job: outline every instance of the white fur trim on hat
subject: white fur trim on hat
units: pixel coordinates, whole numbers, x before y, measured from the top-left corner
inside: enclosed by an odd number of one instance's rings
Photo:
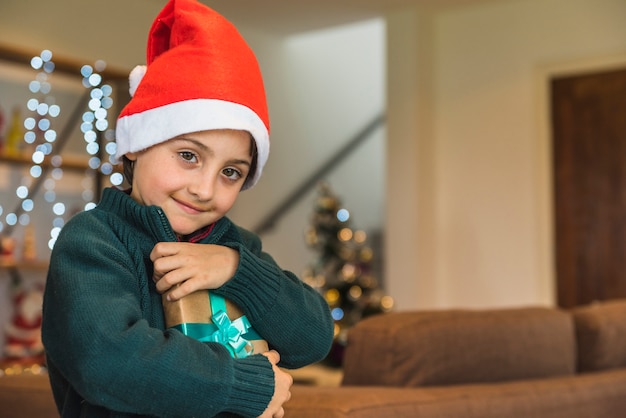
[[[131,97],[134,96],[138,86],[141,81],[146,73],[147,69],[147,65],[137,65],[131,72],[129,75],[129,92]]]
[[[244,106],[231,102],[212,99],[195,99],[170,104],[120,118],[117,122],[117,143],[116,158],[120,159],[124,155],[129,152],[136,152],[186,133],[220,129],[233,129],[246,131],[250,133],[254,139],[257,147],[257,159],[256,172],[251,175],[244,185],[244,189],[252,187],[261,176],[263,167],[269,157],[269,134],[265,125],[256,113]]]

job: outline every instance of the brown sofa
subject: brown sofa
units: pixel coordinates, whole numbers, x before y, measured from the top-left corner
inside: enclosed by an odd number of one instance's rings
[[[528,417],[609,418],[626,416],[626,300],[614,300],[567,310],[541,307],[471,310],[450,310],[390,313],[365,319],[350,330],[345,356],[343,381],[340,387],[320,387],[294,385],[291,399],[286,405],[286,416],[297,418],[331,418],[348,417],[371,418],[389,417],[486,418]]]
[[[285,406],[286,418],[329,418],[350,417],[369,418],[428,417],[447,418],[498,417],[609,418],[625,416],[626,406],[626,300],[616,300],[578,308],[571,311],[538,307],[511,309],[400,312],[371,317],[362,321],[350,331],[341,387],[321,387],[294,385],[291,399]],[[31,417],[44,418],[57,416],[46,375],[0,376],[0,417]]]

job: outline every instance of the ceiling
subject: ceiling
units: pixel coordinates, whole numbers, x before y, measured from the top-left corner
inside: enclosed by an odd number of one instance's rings
[[[383,16],[388,12],[414,6],[419,6],[431,8],[445,8],[478,3],[488,0],[317,0],[313,1],[295,0],[200,0],[204,3],[215,9],[237,25],[242,25],[278,35],[288,35],[371,19]]]

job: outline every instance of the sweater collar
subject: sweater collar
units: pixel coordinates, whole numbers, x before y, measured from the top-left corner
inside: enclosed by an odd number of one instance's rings
[[[194,232],[190,234],[182,236],[178,236],[179,241],[184,242],[196,243],[201,241],[210,235],[216,223],[213,223]]]
[[[114,187],[110,187],[103,190],[102,198],[98,206],[102,210],[112,210],[117,213],[122,217],[129,220],[137,227],[145,229],[154,237],[157,242],[161,242],[165,241],[172,242],[178,241],[195,242],[205,241],[214,230],[216,225],[229,224],[228,220],[224,218],[193,233],[179,238],[172,228],[164,212],[160,207],[154,206],[148,206],[139,204],[130,197],[130,190],[122,190]]]

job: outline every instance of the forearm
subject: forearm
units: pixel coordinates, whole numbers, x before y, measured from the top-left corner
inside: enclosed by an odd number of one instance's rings
[[[318,293],[291,273],[280,269],[269,256],[262,253],[257,255],[241,245],[239,266],[234,277],[217,291],[243,308],[253,326],[268,343],[281,354],[281,366],[288,368],[295,368],[319,361],[327,355],[333,336],[333,323],[327,303]]]

